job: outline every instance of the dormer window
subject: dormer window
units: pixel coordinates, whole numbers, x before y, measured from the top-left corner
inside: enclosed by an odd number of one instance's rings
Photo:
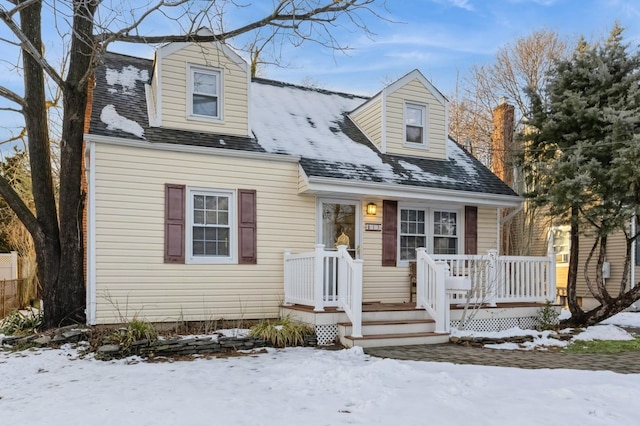
[[[221,71],[210,68],[191,66],[190,69],[189,93],[190,105],[190,116],[200,118],[222,120],[221,111]]]
[[[426,147],[426,136],[427,132],[426,125],[427,120],[426,113],[426,107],[427,106],[407,103],[405,106],[404,116],[405,114],[405,143],[407,146],[420,147]]]

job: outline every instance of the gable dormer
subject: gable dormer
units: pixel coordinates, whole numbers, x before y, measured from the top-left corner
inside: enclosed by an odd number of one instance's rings
[[[153,76],[148,91],[148,99],[150,122],[152,126],[194,131],[242,136],[249,136],[249,90],[250,72],[247,63],[226,44],[212,42],[210,43],[170,43],[161,47],[156,51]]]
[[[447,121],[447,100],[417,69],[388,86],[350,114],[351,118],[382,153],[416,156],[438,159],[446,159]]]

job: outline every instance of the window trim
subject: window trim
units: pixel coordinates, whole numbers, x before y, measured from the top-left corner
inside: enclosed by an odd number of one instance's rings
[[[553,239],[552,244],[553,256],[555,257],[557,265],[566,265],[569,263],[570,249],[571,244],[570,237],[570,226],[566,225],[559,226],[552,227],[552,237]],[[562,245],[557,243],[560,238],[558,238],[559,234],[563,234],[566,238],[566,244]],[[556,250],[562,247],[566,247],[566,250]],[[560,257],[560,260],[557,259]]]
[[[434,244],[434,212],[449,212],[456,213],[456,237],[458,241],[456,255],[464,254],[464,238],[465,233],[464,224],[465,216],[463,207],[455,206],[438,206],[410,203],[398,203],[397,210],[397,234],[396,238],[397,244],[397,267],[407,267],[412,260],[401,260],[401,224],[402,210],[425,210],[425,237],[426,245],[425,249],[428,254],[433,254]]]
[[[187,187],[186,212],[186,220],[185,263],[190,264],[236,264],[238,247],[237,244],[237,218],[236,195],[235,191],[231,190],[205,188],[197,187]],[[229,215],[229,222],[227,225],[229,228],[229,256],[194,256],[193,253],[193,199],[194,195],[221,196],[228,197]]]
[[[456,248],[457,254],[461,253],[460,245],[461,239],[460,227],[461,219],[461,215],[459,210],[436,208],[431,209],[431,214],[430,218],[432,222],[431,225],[432,234],[431,239],[431,253],[433,253],[435,249],[435,238],[448,238],[450,239],[455,238],[457,241]],[[441,213],[452,213],[456,214],[456,225],[455,229],[456,231],[455,235],[439,234],[435,234],[435,226],[436,222],[434,217],[436,212]]]
[[[192,64],[188,64],[187,83],[187,119],[210,122],[223,123],[223,74],[221,69]],[[199,72],[216,76],[217,108],[218,116],[211,116],[193,113],[193,97],[194,93],[193,86],[195,72]]]
[[[403,109],[403,146],[411,148],[415,148],[426,149],[428,146],[428,105],[412,102],[405,102]],[[422,120],[422,140],[420,143],[408,141],[407,138],[407,121],[408,113],[407,115],[408,108],[417,109],[421,110]],[[416,127],[421,127],[419,126],[413,126]]]

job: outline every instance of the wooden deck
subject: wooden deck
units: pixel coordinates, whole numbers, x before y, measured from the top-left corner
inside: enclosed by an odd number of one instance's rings
[[[416,309],[416,305],[415,302],[407,302],[389,303],[377,301],[373,302],[364,302],[362,306],[362,312],[405,311],[411,311],[413,310],[424,311],[424,309]],[[522,302],[515,302],[511,303],[499,303],[495,306],[482,305],[482,309],[526,308],[540,308],[545,306],[545,303]],[[314,309],[313,306],[302,305],[294,304],[295,305],[283,306],[289,309],[313,313]],[[335,313],[340,312],[336,307],[325,307],[323,312],[328,313]],[[453,310],[461,310],[465,307],[458,304],[451,304],[450,307]]]

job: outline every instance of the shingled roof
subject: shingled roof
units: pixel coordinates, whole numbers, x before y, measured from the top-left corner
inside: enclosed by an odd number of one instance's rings
[[[150,127],[144,85],[150,81],[153,64],[151,60],[106,52],[96,72],[90,134],[95,135],[142,140],[152,143],[190,145],[243,151],[260,152],[299,157],[301,165],[307,176],[366,182],[377,182],[408,187],[419,187],[509,196],[518,196],[515,192],[472,156],[452,140],[448,141],[448,160],[438,160],[409,156],[382,154],[350,120],[346,114],[367,101],[366,97],[304,87],[258,78],[252,80],[250,106],[252,138],[154,127]]]

